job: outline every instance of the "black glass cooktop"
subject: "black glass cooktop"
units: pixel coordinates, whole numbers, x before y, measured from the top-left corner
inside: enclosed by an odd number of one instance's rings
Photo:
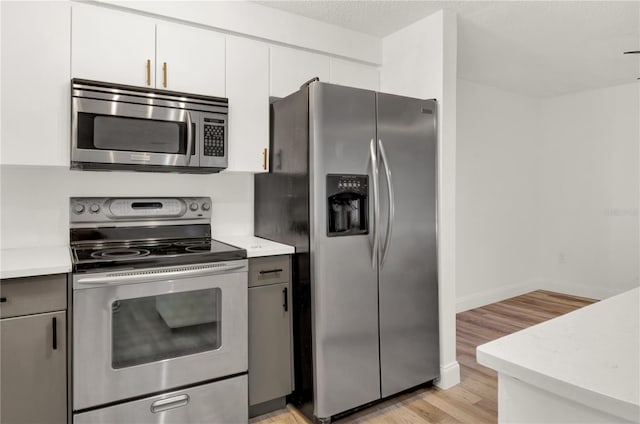
[[[101,270],[125,267],[146,267],[224,261],[242,259],[246,258],[246,250],[208,238],[199,239],[183,239],[125,242],[99,242],[72,246],[74,271]]]

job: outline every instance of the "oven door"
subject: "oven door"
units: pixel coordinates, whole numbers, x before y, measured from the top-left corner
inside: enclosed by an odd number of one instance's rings
[[[77,411],[96,406],[161,392],[180,387],[246,372],[248,367],[247,330],[247,260],[220,263],[119,272],[105,274],[74,275],[73,310],[73,410]]]
[[[200,113],[183,109],[74,97],[72,101],[72,138],[71,159],[72,163],[94,163],[136,165],[151,165],[189,167],[198,167],[200,153],[198,140]]]

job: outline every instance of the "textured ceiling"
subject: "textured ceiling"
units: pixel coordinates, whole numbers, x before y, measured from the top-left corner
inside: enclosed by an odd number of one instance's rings
[[[529,95],[543,97],[631,82],[640,76],[640,55],[622,55],[623,51],[640,49],[640,1],[427,1],[307,1],[257,1],[261,4],[366,33],[383,37],[443,8],[453,10],[458,16],[458,75],[463,78],[496,87]]]

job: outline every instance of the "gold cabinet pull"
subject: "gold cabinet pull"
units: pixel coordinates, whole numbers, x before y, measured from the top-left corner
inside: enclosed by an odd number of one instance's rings
[[[149,86],[151,86],[151,61],[149,58],[146,63],[146,84]]]
[[[264,148],[263,151],[263,170],[267,170],[267,148]]]
[[[165,62],[163,62],[163,87],[166,88],[167,88],[167,63]]]

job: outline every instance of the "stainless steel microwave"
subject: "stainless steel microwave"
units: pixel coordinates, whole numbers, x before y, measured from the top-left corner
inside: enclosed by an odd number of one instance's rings
[[[226,168],[228,161],[228,99],[119,85],[76,79],[72,79],[71,100],[72,105],[71,140],[71,168],[90,170],[123,170],[194,173],[216,173]]]

